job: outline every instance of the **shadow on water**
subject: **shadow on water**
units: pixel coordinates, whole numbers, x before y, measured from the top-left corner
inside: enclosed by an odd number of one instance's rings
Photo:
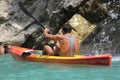
[[[66,69],[64,70],[69,69],[67,70],[71,69],[84,68],[89,68],[102,67],[110,67],[108,66],[93,65],[89,65],[77,64],[61,64],[57,63],[59,64],[55,63],[44,63],[44,64],[46,68],[57,69],[64,69],[62,70]]]

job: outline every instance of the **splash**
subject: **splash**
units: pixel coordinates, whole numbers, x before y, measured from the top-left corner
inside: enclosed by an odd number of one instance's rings
[[[113,61],[120,61],[120,56],[114,56],[112,60]]]
[[[108,13],[111,18],[114,19],[118,19],[118,14],[116,12],[115,14],[113,10],[110,10],[112,11],[108,11],[110,12]]]

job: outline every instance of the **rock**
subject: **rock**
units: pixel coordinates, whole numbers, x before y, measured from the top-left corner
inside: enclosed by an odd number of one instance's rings
[[[112,23],[114,24],[114,21],[119,20],[120,13],[119,11],[120,7],[119,4],[120,4],[119,0],[104,0],[106,1],[98,0],[54,0],[22,0],[20,1],[23,1],[25,5],[24,5],[31,14],[39,21],[45,26],[49,27],[50,28],[52,33],[55,34],[58,32],[62,25],[68,21],[70,19],[71,19],[74,14],[81,14],[82,16],[83,17],[91,23],[93,23],[97,25],[97,27],[93,33],[91,34],[84,40],[82,45],[89,45],[95,46],[93,43],[102,41],[103,37],[98,35],[100,35],[100,33],[104,33],[106,28],[103,26],[109,26],[106,24]],[[4,0],[0,0],[0,36],[1,34],[0,42],[4,42],[9,41],[13,44],[11,45],[18,45],[20,46],[32,48],[33,47],[37,49],[42,49],[42,46],[46,44],[47,44],[48,40],[45,39],[42,34],[44,32],[43,31],[40,26],[35,23],[33,19],[24,14],[20,8],[19,9],[18,3],[20,0]],[[117,35],[114,35],[115,37],[109,35],[114,34],[119,34],[119,23],[117,22],[118,25],[115,25],[109,27],[115,28],[115,32],[108,34],[107,35],[110,36],[110,42],[112,42],[112,46],[115,42],[116,43],[120,41],[115,40]],[[117,53],[119,51],[118,46],[119,48],[119,44],[115,45]],[[112,29],[109,29],[105,32],[110,32],[108,31]],[[107,48],[110,49],[114,47],[112,47]],[[92,50],[88,48],[88,52],[90,50]],[[117,26],[117,30],[116,28],[115,26]],[[106,38],[106,36],[105,35],[105,40]],[[103,50],[105,49],[100,49]]]

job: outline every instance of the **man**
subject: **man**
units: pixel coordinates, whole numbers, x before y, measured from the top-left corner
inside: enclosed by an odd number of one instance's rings
[[[4,48],[0,42],[0,54],[4,54]]]
[[[53,49],[49,46],[47,45],[44,46],[44,51],[43,52],[48,54],[49,55],[53,55],[51,56],[56,55],[58,55],[66,57],[72,57],[76,54],[74,53],[78,53],[79,49],[79,44],[78,39],[74,37],[71,35],[72,27],[68,24],[64,24],[62,27],[62,31],[63,35],[59,34],[53,35],[48,33],[50,32],[48,28],[45,28],[44,32],[44,36],[49,39],[52,40],[53,40],[57,43],[56,44]]]
[[[10,53],[10,49],[11,45],[7,43],[5,45],[4,43],[4,47],[1,43],[0,46],[0,54],[5,54]]]
[[[5,43],[7,44],[4,44],[4,52],[5,54],[10,53],[10,49],[11,45],[9,43]]]

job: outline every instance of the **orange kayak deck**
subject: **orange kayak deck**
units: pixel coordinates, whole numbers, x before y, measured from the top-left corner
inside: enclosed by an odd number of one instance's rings
[[[50,63],[58,63],[73,64],[79,64],[94,65],[101,65],[110,66],[112,62],[112,55],[108,54],[103,54],[92,56],[77,55],[76,55],[73,57],[67,57],[55,56],[41,55],[32,53],[31,55],[24,57],[22,55],[23,52],[27,50],[32,50],[30,49],[17,46],[12,46],[10,49],[11,53],[14,58],[15,59],[25,61],[37,62]]]

